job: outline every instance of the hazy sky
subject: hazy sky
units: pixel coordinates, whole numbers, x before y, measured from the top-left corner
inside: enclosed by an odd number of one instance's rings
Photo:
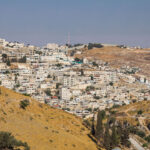
[[[28,43],[38,45],[43,45],[49,42],[53,42],[61,44],[67,42],[68,33],[70,33],[71,43],[82,43],[95,42],[117,44],[140,45],[146,47],[150,47],[150,0],[0,0],[0,37],[6,39],[10,41],[16,41]]]

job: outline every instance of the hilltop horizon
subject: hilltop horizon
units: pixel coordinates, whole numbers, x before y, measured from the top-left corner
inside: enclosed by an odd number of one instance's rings
[[[32,43],[40,46],[44,45],[50,41],[53,43],[66,43],[68,40],[68,32],[70,35],[70,39],[71,43],[82,43],[97,42],[115,44],[123,44],[131,46],[135,46],[150,47],[149,38],[150,40],[150,32],[149,28],[150,24],[149,16],[150,12],[150,1],[144,0],[135,0],[137,1],[124,0],[120,1],[120,0],[109,1],[103,0],[94,2],[89,0],[83,1],[78,0],[74,1],[66,0],[62,1],[56,0],[47,1],[49,0],[39,0],[26,1],[22,2],[18,0],[14,0],[13,2],[6,0],[0,2],[0,14],[1,20],[0,29],[0,35],[5,38],[8,38],[9,42],[15,39],[20,42],[24,41],[26,43]]]
[[[144,47],[140,45],[131,45],[133,44],[129,45],[124,43],[111,43],[97,42],[96,41],[94,42],[95,41],[91,42],[91,41],[86,43],[85,42],[81,43],[83,42],[78,42],[70,43],[71,46],[72,44],[72,46],[76,44],[80,44],[87,45],[90,43],[96,43],[104,45],[116,46],[123,45],[127,47],[133,47],[148,48],[149,50],[150,46],[148,47]],[[32,45],[38,47],[43,47],[47,45],[48,44],[57,44],[61,46],[62,45],[67,45],[68,44],[67,41],[63,43],[56,42],[52,42],[50,41],[44,44],[38,45],[37,43],[37,45],[33,43],[30,43],[23,41],[18,40],[20,41],[17,40],[9,40],[6,38],[0,37],[0,39],[3,39],[7,41],[8,42],[12,42],[12,43],[16,42],[21,43],[27,45]]]

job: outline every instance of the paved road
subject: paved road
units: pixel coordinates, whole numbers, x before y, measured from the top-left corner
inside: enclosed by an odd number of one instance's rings
[[[146,150],[138,143],[137,142],[137,141],[130,137],[129,140],[132,144],[137,150]]]

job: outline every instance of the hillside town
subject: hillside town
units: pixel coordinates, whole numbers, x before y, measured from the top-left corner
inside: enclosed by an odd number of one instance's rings
[[[35,99],[42,103],[45,103],[55,108],[62,109],[68,112],[84,118],[89,118],[87,117],[93,116],[93,112],[99,109],[103,110],[107,108],[115,107],[123,105],[127,105],[134,102],[146,100],[150,100],[150,78],[143,75],[138,74],[138,72],[141,68],[136,67],[123,66],[119,68],[112,68],[109,63],[101,60],[94,60],[89,57],[86,57],[81,59],[74,56],[76,54],[80,55],[83,52],[79,50],[88,46],[83,44],[78,44],[70,47],[67,45],[48,44],[42,48],[31,45],[26,45],[21,43],[15,42],[8,42],[4,39],[0,39],[0,85],[25,95],[30,96]]]

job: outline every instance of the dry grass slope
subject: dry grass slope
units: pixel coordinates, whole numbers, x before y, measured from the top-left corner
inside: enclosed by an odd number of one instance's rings
[[[149,73],[150,67],[150,49],[135,49],[131,50],[119,48],[119,47],[106,46],[102,48],[94,48],[90,50],[85,49],[83,50],[81,55],[78,54],[74,56],[76,57],[83,58],[87,57],[92,59],[90,60],[96,60],[94,59],[100,60],[98,59],[105,61],[105,62],[109,62],[112,67],[117,68],[126,65],[133,67],[136,67],[134,66],[141,68],[141,69],[140,73],[146,75],[150,75],[150,71]]]
[[[24,141],[22,142],[27,142],[31,149],[32,150],[96,150],[96,144],[92,142],[90,138],[86,135],[90,132],[82,125],[82,121],[78,118],[61,110],[54,109],[44,104],[41,104],[34,100],[30,98],[14,92],[3,87],[0,87],[1,91],[0,98],[0,131],[6,131],[10,132],[18,139]],[[24,110],[20,108],[20,100],[28,99],[30,101],[30,105]]]

